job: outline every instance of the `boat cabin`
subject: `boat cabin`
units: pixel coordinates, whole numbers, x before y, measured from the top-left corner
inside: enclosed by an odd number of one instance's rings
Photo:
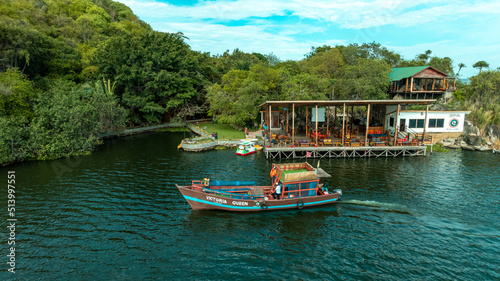
[[[313,196],[319,195],[323,195],[325,191],[321,187],[319,183],[319,177],[317,171],[307,162],[305,163],[277,164],[273,164],[273,169],[276,169],[276,177],[273,184],[278,183],[282,186],[282,190],[280,199],[284,199]]]

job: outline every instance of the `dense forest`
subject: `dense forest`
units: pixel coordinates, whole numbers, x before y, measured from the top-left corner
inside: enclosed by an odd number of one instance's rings
[[[377,43],[314,47],[299,61],[282,61],[273,54],[247,53],[238,49],[220,54],[210,54],[192,50],[188,44],[189,39],[181,33],[156,32],[146,23],[137,18],[126,5],[109,0],[0,0],[0,164],[36,159],[49,159],[89,153],[100,141],[99,134],[134,126],[143,126],[210,115],[217,122],[253,127],[256,122],[261,103],[267,100],[360,99],[387,99],[390,67],[430,65],[456,77],[452,59],[433,56],[429,49],[409,61]],[[488,69],[489,65],[485,61],[475,64],[480,73],[470,79],[470,83],[456,92],[453,101],[446,105],[451,109],[473,109],[470,117],[480,125],[500,124],[500,71]],[[466,65],[460,64],[457,73]]]

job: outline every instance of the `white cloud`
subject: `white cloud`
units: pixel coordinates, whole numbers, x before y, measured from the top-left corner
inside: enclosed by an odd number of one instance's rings
[[[323,0],[312,1],[306,0],[291,0],[287,1],[273,0],[247,0],[225,1],[202,1],[192,6],[177,6],[160,2],[149,1],[121,0],[121,2],[132,8],[134,12],[140,15],[145,15],[149,18],[159,18],[178,17],[202,20],[211,19],[221,21],[242,20],[254,17],[261,18],[284,15],[288,13],[306,19],[318,20],[337,24],[345,28],[357,29],[392,24],[407,26],[412,26],[432,21],[453,20],[466,15],[496,14],[500,13],[500,2],[496,1],[488,2],[452,2],[441,0],[428,0],[414,1],[392,0],[355,1],[343,0],[339,1]]]
[[[196,22],[192,23],[172,23],[166,22],[157,24],[162,27],[158,30],[166,32],[176,32],[181,29],[189,39],[189,43],[192,49],[202,51],[209,51],[213,54],[221,54],[228,49],[231,50],[238,48],[246,52],[257,52],[265,54],[273,53],[283,60],[292,59],[302,59],[304,55],[310,51],[311,46],[316,46],[324,44],[344,44],[347,42],[340,40],[328,40],[324,42],[319,42],[308,40],[299,42],[289,36],[292,33],[305,33],[312,30],[323,30],[305,25],[295,25],[293,31],[286,27],[284,32],[275,34],[265,31],[269,27],[264,25],[250,26],[238,26],[230,27],[219,24],[201,24]]]
[[[451,57],[457,63],[462,62],[470,66],[462,71],[463,74],[475,74],[472,64],[479,60],[486,60],[495,68],[500,66],[499,50],[500,1],[494,0],[473,1],[469,0],[460,0],[453,2],[446,0],[315,0],[233,0],[201,1],[191,6],[177,6],[151,0],[118,0],[131,8],[140,18],[148,23],[156,30],[171,32],[182,32],[190,38],[189,43],[193,50],[208,51],[214,54],[239,48],[246,52],[273,53],[282,59],[302,59],[312,46],[346,44],[376,41],[391,49],[398,51],[408,60],[418,54],[430,49],[434,55]],[[387,30],[395,31],[399,38],[387,36]],[[412,36],[417,31],[419,36]]]

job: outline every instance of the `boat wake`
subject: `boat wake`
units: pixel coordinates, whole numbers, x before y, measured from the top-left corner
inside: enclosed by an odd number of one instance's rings
[[[349,200],[345,201],[339,201],[343,204],[348,204],[364,206],[369,207],[373,207],[381,210],[400,213],[411,214],[413,213],[411,209],[404,205],[392,203],[385,203],[374,201]]]

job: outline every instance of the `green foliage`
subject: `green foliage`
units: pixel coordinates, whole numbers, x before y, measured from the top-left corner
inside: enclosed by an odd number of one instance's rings
[[[0,116],[0,126],[5,129],[0,130],[0,149],[1,153],[0,164],[32,159],[50,159],[75,155],[88,154],[101,141],[98,137],[99,133],[112,130],[123,126],[126,114],[123,108],[117,105],[117,100],[110,90],[110,87],[106,88],[101,81],[92,87],[88,85],[76,86],[73,82],[62,80],[54,80],[51,89],[38,97],[34,106],[34,115],[31,122],[23,116]]]
[[[442,146],[443,145],[439,143],[432,145],[432,152],[439,153],[444,153],[449,152],[449,149],[446,148]],[[427,150],[429,151],[431,150],[430,146],[427,146]]]
[[[32,82],[25,77],[23,78],[20,72],[16,69],[9,69],[5,72],[0,72],[0,116],[22,116],[30,120],[33,116],[33,100],[35,97],[35,91]]]
[[[475,68],[479,68],[479,69],[480,74],[483,68],[488,68],[489,66],[489,64],[487,62],[483,61],[479,61],[477,62],[472,66]]]
[[[453,93],[454,101],[452,104],[456,109],[469,110],[472,112],[466,117],[482,130],[489,125],[494,124],[500,126],[500,71],[498,70],[482,72],[475,76],[470,78],[470,84],[464,88]]]
[[[390,83],[389,78],[390,68],[385,61],[377,60],[370,60],[362,58],[359,58],[357,64],[348,66],[345,68],[343,78],[338,82],[341,94],[340,99],[387,99],[387,90]]]
[[[268,60],[265,56],[258,53],[254,53],[250,54],[242,51],[237,48],[231,54],[228,49],[221,55],[217,57],[220,62],[218,66],[222,73],[226,73],[232,69],[243,70],[250,70],[251,67],[257,64],[263,64],[261,63],[267,64]],[[276,58],[271,58],[274,60]]]
[[[234,123],[241,126],[250,125],[254,123],[260,110],[258,105],[270,99],[277,98],[279,93],[278,70],[264,67],[263,65],[255,65],[249,71],[241,70],[232,70],[223,76],[221,84],[216,83],[208,88],[207,98],[210,103],[210,112],[215,119],[222,123]]]
[[[201,74],[200,57],[197,53],[193,52],[184,41],[185,37],[180,33],[150,32],[141,36],[126,35],[114,38],[108,42],[103,50],[97,54],[96,63],[99,68],[99,73],[102,77],[116,81],[118,93],[123,93],[121,98],[124,105],[133,111],[132,119],[136,122],[156,123],[161,121],[164,115],[175,110],[180,106],[193,100],[200,92],[206,82],[206,77]]]

